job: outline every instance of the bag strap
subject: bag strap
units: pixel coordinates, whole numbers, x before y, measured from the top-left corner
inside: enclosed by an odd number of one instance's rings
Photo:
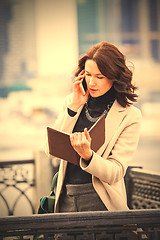
[[[54,189],[54,186],[57,179],[58,175],[59,172],[55,173],[55,175],[53,177],[51,187],[51,193]]]

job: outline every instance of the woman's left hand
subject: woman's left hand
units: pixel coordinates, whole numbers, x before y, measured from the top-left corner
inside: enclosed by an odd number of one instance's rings
[[[83,159],[88,160],[90,159],[92,155],[91,144],[91,138],[87,130],[87,127],[86,129],[85,127],[84,132],[76,132],[70,135],[70,138],[71,144],[75,150]]]

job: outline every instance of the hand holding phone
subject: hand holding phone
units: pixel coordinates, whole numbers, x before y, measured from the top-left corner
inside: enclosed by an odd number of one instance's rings
[[[83,80],[81,84],[80,85],[81,90],[83,95],[85,95],[86,94],[87,86],[85,78],[83,78]]]
[[[74,82],[73,88],[73,92],[72,96],[71,101],[68,107],[72,110],[76,112],[77,112],[80,107],[85,104],[88,99],[89,93],[89,91],[87,91],[87,86],[85,78],[85,71],[84,68],[81,72],[76,78]]]

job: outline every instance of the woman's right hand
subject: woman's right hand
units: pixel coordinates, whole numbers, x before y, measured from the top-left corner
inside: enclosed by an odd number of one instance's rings
[[[88,99],[89,92],[90,91],[86,90],[85,94],[82,88],[82,83],[85,76],[85,70],[82,70],[78,76],[76,78],[73,86],[73,90],[72,99],[70,105],[68,107],[72,110],[76,112],[77,112],[80,107],[86,103]]]

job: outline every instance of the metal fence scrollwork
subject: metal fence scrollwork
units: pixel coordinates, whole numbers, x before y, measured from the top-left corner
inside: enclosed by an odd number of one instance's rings
[[[128,205],[130,209],[156,209],[160,208],[160,174],[155,172],[148,172],[142,169],[134,168],[129,168],[127,172],[126,179],[127,195],[128,201]]]
[[[34,213],[35,189],[34,167],[34,160],[25,160],[23,161],[22,161],[0,162],[0,217],[11,215],[30,215]]]

